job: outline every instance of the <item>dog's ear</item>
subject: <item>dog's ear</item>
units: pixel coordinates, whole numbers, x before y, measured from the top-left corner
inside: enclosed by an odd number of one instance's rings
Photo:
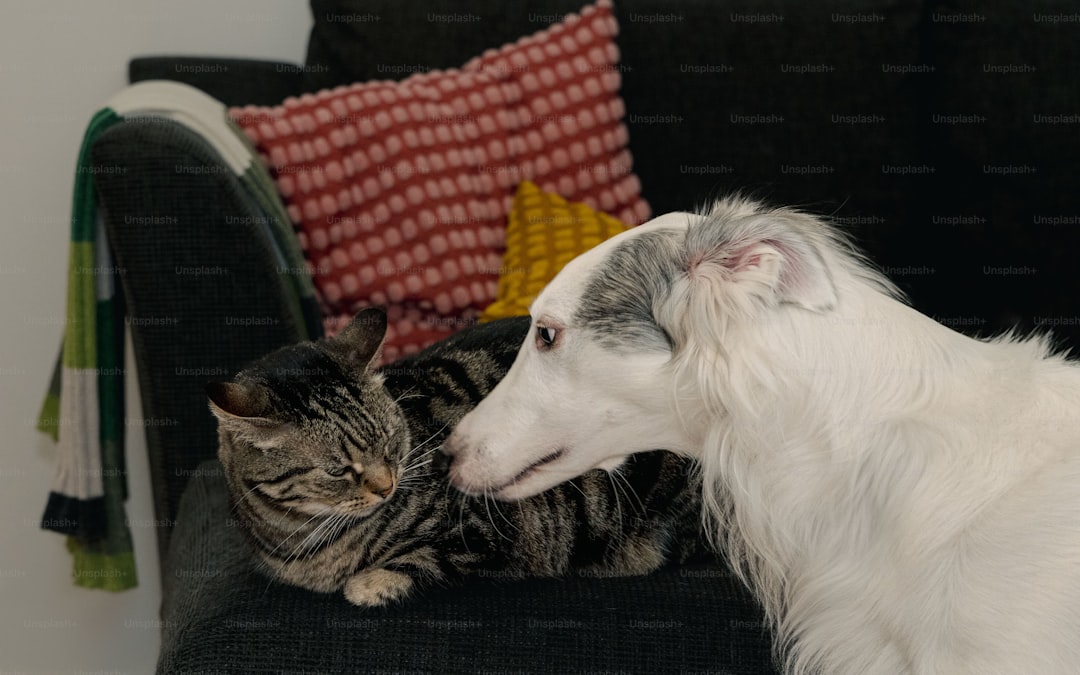
[[[734,217],[708,217],[688,229],[684,243],[683,270],[689,284],[713,286],[712,292],[739,297],[753,304],[791,304],[816,312],[828,311],[836,305],[836,289],[821,250],[829,241],[823,225],[807,215],[791,211],[779,210]]]
[[[724,346],[730,337],[730,331],[759,318],[764,310],[786,304],[819,313],[830,311],[837,303],[837,292],[823,251],[833,243],[826,227],[810,216],[789,210],[767,210],[723,202],[686,229],[677,263],[678,269],[669,292],[654,308],[656,320],[669,336],[677,350],[688,344]]]

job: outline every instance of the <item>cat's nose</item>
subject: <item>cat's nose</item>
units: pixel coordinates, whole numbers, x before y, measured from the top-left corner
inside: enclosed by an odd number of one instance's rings
[[[385,498],[394,490],[394,481],[393,476],[387,467],[379,467],[375,469],[367,472],[364,477],[364,486],[371,492]]]
[[[387,497],[394,491],[394,486],[392,482],[384,486],[371,487],[371,492],[383,498]]]

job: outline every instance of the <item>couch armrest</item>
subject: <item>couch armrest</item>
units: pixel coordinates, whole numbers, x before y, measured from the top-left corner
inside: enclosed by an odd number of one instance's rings
[[[199,89],[229,106],[250,105],[276,105],[289,96],[296,96],[303,92],[304,72],[303,67],[295,64],[249,59],[237,59],[171,56],[154,56],[133,58],[129,63],[129,82],[133,83],[145,80],[162,79],[186,83]]]
[[[92,149],[92,160],[101,170],[94,180],[107,216],[105,226],[119,272],[136,359],[150,463],[162,561],[183,489],[199,461],[217,456],[216,424],[208,410],[204,388],[206,381],[228,377],[247,362],[271,350],[298,340],[303,333],[290,311],[285,287],[267,230],[268,218],[204,139],[170,120],[142,118],[118,124],[105,131]]]

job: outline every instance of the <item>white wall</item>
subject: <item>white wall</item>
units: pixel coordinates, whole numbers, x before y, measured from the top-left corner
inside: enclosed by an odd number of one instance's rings
[[[126,84],[126,63],[132,56],[164,53],[250,57],[302,63],[311,22],[310,11],[304,0],[188,0],[179,3],[156,0],[53,0],[49,2],[0,2],[0,323],[0,435],[0,650],[0,673],[152,673],[160,640],[156,626],[160,597],[154,534],[149,527],[133,527],[141,586],[119,594],[75,588],[71,580],[71,565],[61,537],[37,527],[53,476],[54,448],[33,426],[61,338],[64,311],[69,213],[76,155],[86,122],[107,98]],[[132,494],[127,506],[129,520],[152,520],[144,439],[139,427],[128,427],[128,457]],[[129,351],[128,380],[129,419],[142,418]]]

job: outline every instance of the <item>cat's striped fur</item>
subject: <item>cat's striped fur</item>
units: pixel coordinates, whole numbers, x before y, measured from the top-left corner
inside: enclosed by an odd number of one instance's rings
[[[334,339],[288,346],[261,359],[226,383],[214,383],[207,389],[219,421],[221,458],[238,518],[272,575],[286,582],[320,592],[342,591],[356,605],[380,605],[406,596],[417,583],[444,583],[473,573],[510,578],[561,576],[572,572],[605,576],[642,574],[703,551],[700,523],[700,482],[693,464],[666,451],[634,456],[612,474],[599,469],[523,502],[508,504],[461,494],[450,488],[436,448],[454,426],[505,375],[530,327],[528,318],[507,320],[465,330],[422,352],[375,372],[369,369],[385,332],[385,315],[368,309]]]

